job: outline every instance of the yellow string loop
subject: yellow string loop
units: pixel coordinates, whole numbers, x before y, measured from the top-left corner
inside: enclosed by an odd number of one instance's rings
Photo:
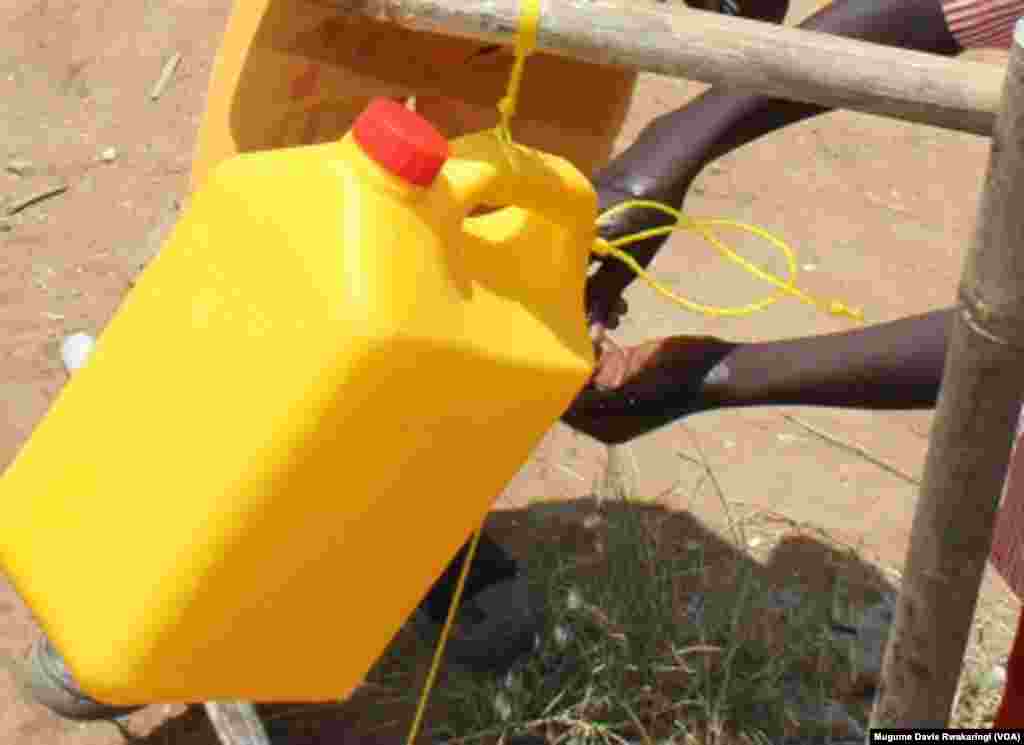
[[[611,256],[624,263],[659,294],[687,309],[711,317],[741,317],[763,310],[783,297],[789,295],[836,316],[843,316],[859,321],[863,320],[862,311],[835,300],[824,302],[795,287],[795,277],[798,271],[796,253],[786,242],[762,228],[733,220],[705,218],[695,219],[665,204],[646,200],[630,200],[616,205],[600,214],[598,224],[621,212],[636,208],[654,209],[675,218],[673,225],[644,230],[610,241],[598,238],[592,251],[598,255]],[[777,287],[777,292],[757,302],[735,307],[724,307],[701,304],[676,295],[642,268],[622,247],[657,236],[667,235],[677,230],[687,230],[697,233],[728,260],[740,266],[752,275]],[[715,226],[736,228],[761,238],[780,250],[786,259],[789,276],[783,281],[739,255],[716,236],[710,229]]]

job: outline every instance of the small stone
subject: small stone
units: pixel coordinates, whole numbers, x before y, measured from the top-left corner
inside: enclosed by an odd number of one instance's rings
[[[9,232],[14,228],[11,222],[7,220],[0,220],[0,232]]]
[[[763,541],[762,537],[756,536],[748,540],[747,546],[751,548],[755,548],[761,545]]]
[[[99,159],[103,162],[113,162],[118,157],[118,153],[115,147],[108,147],[101,152]]]
[[[95,339],[87,333],[74,333],[65,338],[61,347],[61,357],[68,372],[72,373],[84,366],[86,362],[91,355],[95,345]]]
[[[995,665],[988,673],[984,680],[986,687],[994,689],[1000,689],[1005,686],[1007,678],[1007,670],[1005,666],[1001,665]]]
[[[12,174],[23,177],[26,176],[31,175],[34,170],[33,164],[30,161],[22,159],[12,159],[6,166],[6,171]]]

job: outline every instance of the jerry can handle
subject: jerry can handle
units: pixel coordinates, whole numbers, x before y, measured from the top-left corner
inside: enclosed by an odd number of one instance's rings
[[[515,206],[537,214],[572,231],[596,231],[597,195],[589,180],[567,160],[520,145],[501,140],[494,131],[484,131],[455,139],[451,143],[451,156],[442,170],[451,198],[460,208],[463,218],[479,207],[497,208]]]

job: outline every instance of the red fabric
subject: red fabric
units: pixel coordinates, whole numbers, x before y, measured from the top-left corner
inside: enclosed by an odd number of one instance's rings
[[[1000,507],[996,522],[990,559],[997,570],[1018,598],[1024,597],[1024,446],[1019,425],[1017,442],[1010,459]],[[1007,666],[1007,681],[1000,707],[994,724],[995,728],[1024,728],[1024,613],[1020,618]],[[1020,423],[1024,426],[1024,413]]]
[[[1024,614],[1019,621],[1011,653],[1007,665],[1007,681],[1002,700],[994,724],[994,728],[1024,728]]]
[[[943,10],[949,29],[960,45],[965,48],[990,47],[1007,48],[1011,46],[1013,28],[1016,20],[1024,15],[1024,0],[944,0],[942,4]]]
[[[993,565],[1009,586],[1012,592],[1019,598],[1024,598],[1024,445],[1021,444],[1024,438],[1019,438],[1010,459],[1000,507],[995,524],[990,559]]]

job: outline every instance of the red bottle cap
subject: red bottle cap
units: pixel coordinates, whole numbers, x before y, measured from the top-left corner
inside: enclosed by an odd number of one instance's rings
[[[449,156],[449,145],[446,139],[425,119],[395,100],[384,98],[377,98],[371,102],[355,122],[352,130],[354,139],[366,154],[389,172],[416,186],[427,187],[431,185]]]

